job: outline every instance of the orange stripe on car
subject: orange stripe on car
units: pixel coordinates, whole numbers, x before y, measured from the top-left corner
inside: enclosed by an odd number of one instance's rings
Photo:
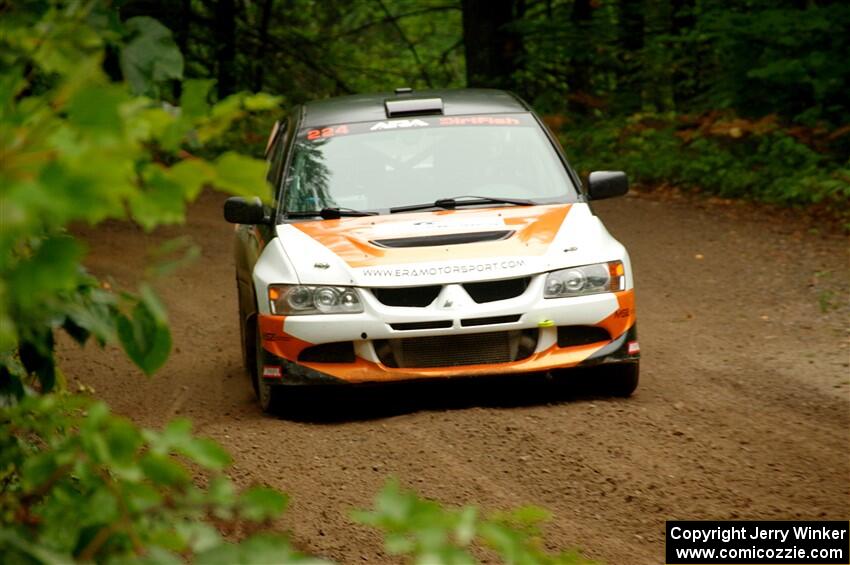
[[[504,256],[543,255],[556,236],[571,206],[560,204],[545,206],[466,210],[445,210],[436,212],[401,214],[392,218],[361,217],[332,220],[292,223],[293,226],[314,239],[347,262],[352,267],[363,267],[390,264]],[[447,217],[472,219],[485,215],[489,217],[501,217],[505,224],[505,229],[517,231],[512,237],[502,241],[482,242],[464,245],[409,248],[384,248],[371,244],[369,240],[378,239],[374,234],[376,224],[388,225],[395,221],[407,223],[432,220]],[[407,236],[434,235],[424,231]]]
[[[602,343],[560,349],[555,346],[542,352],[533,355],[526,359],[507,363],[493,364],[467,365],[460,367],[420,368],[391,368],[360,358],[352,363],[303,363],[301,364],[351,383],[370,382],[386,382],[410,379],[444,378],[512,374],[516,373],[541,372],[552,369],[558,369],[576,366],[607,343]]]
[[[313,344],[286,333],[283,328],[286,316],[266,315],[258,315],[258,324],[262,346],[268,352],[279,357],[292,361],[297,361],[300,352]]]
[[[596,324],[595,325],[605,328],[609,333],[612,339],[616,339],[624,333],[635,323],[636,317],[634,290],[628,290],[615,293],[618,303],[618,308],[611,314]]]

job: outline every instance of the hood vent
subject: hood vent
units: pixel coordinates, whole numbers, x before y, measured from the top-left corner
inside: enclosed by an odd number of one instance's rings
[[[372,240],[371,243],[379,247],[388,248],[407,248],[441,246],[505,240],[512,236],[515,232],[512,230],[500,230],[498,231],[489,231],[466,233],[442,234],[438,235]]]

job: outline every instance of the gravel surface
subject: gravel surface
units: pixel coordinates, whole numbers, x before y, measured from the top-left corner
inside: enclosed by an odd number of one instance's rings
[[[168,364],[154,378],[145,378],[114,348],[81,350],[63,340],[60,356],[72,386],[89,385],[117,411],[146,426],[158,426],[176,415],[191,417],[200,433],[220,440],[235,456],[231,476],[240,484],[264,483],[291,493],[291,508],[279,523],[304,550],[346,563],[397,561],[383,553],[379,535],[348,520],[351,508],[367,506],[390,474],[424,495],[451,504],[473,503],[495,511],[533,502],[550,510],[554,516],[545,533],[552,548],[579,547],[588,556],[614,564],[662,563],[665,519],[847,519],[850,514],[850,308],[847,301],[850,276],[846,238],[820,233],[788,214],[779,216],[748,205],[701,198],[639,195],[595,205],[610,231],[630,248],[636,272],[643,383],[632,399],[603,399],[582,385],[594,375],[583,373],[555,383],[541,379],[457,381],[343,391],[332,398],[307,398],[305,413],[293,420],[263,416],[241,366],[232,252],[232,228],[222,220],[220,195],[207,193],[190,209],[188,226],[146,233],[121,222],[79,231],[89,243],[91,269],[129,288],[138,283],[153,248],[172,237],[189,234],[202,248],[201,259],[156,285],[169,308],[175,347]]]

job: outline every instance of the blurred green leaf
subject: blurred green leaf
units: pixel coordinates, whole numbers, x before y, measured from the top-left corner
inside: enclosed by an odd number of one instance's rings
[[[282,537],[266,535],[254,535],[237,544],[230,544],[212,548],[198,555],[196,561],[197,565],[231,565],[235,563],[261,563],[265,565],[324,565],[330,563],[327,561],[305,556],[294,550],[290,544]]]
[[[267,110],[271,110],[279,107],[282,101],[282,97],[278,96],[274,96],[266,93],[256,93],[244,97],[243,102],[243,106],[248,110],[253,112]]]
[[[191,441],[187,442],[179,447],[179,451],[199,465],[208,469],[220,470],[229,465],[231,461],[229,454],[218,444],[212,440],[204,438],[193,438]]]
[[[208,184],[215,178],[216,172],[215,168],[207,162],[199,159],[189,159],[180,162],[168,169],[167,174],[168,178],[180,186],[184,197],[191,200],[197,197],[204,185]]]
[[[481,518],[474,507],[445,508],[433,501],[422,499],[416,493],[402,488],[396,480],[390,479],[376,497],[374,510],[353,512],[354,520],[379,528],[385,534],[385,550],[392,555],[409,555],[416,563],[443,563],[466,564],[476,562],[469,550],[476,540],[494,549],[505,563],[564,564],[592,564],[576,552],[552,554],[543,550],[535,526],[549,514],[538,508],[529,506],[497,514],[489,518]]]
[[[124,25],[132,38],[121,49],[121,67],[125,77],[136,94],[156,94],[158,83],[171,79],[180,79],[183,75],[183,58],[172,36],[171,31],[156,20],[146,16],[137,16],[127,20]]]
[[[91,84],[77,91],[71,99],[68,106],[68,119],[70,124],[84,132],[93,132],[110,134],[116,136],[121,133],[123,122],[119,114],[119,105],[128,99],[123,89],[115,85],[103,85]]]
[[[105,438],[109,451],[111,461],[115,464],[124,465],[131,463],[142,443],[142,439],[141,435],[136,427],[128,421],[115,418],[108,429],[104,430]]]
[[[222,540],[220,535],[216,529],[210,525],[203,522],[178,522],[175,526],[176,532],[187,540],[187,546],[193,552],[200,553],[219,546]]]
[[[240,512],[246,519],[257,522],[269,519],[275,518],[284,512],[288,502],[288,498],[284,495],[276,490],[265,487],[253,487],[243,492],[239,499],[238,507]]]
[[[82,246],[71,238],[63,236],[53,236],[42,241],[30,256],[22,258],[8,278],[8,291],[12,304],[16,305],[19,311],[28,312],[42,305],[53,298],[59,292],[72,290],[76,285],[79,273],[78,263],[83,253]]]
[[[186,118],[197,118],[206,116],[209,110],[208,95],[215,81],[210,79],[194,79],[184,81],[182,85],[182,91],[180,101],[182,116]]]
[[[101,345],[110,341],[115,337],[116,300],[114,295],[95,286],[96,281],[91,281],[91,286],[82,285],[65,303],[67,319],[63,327],[82,344],[89,335],[93,335]],[[68,324],[75,326],[80,329],[68,330]]]
[[[269,187],[265,180],[267,166],[264,161],[245,156],[234,152],[226,152],[215,161],[215,177],[212,181],[215,187],[233,194],[249,197],[254,196],[259,196],[265,201],[269,200],[270,194]]]
[[[154,484],[165,486],[175,486],[183,484],[189,481],[189,476],[184,466],[183,466],[167,456],[151,453],[147,453],[139,459],[139,464],[146,477],[151,480]]]
[[[131,316],[120,315],[117,321],[118,336],[124,349],[128,356],[145,374],[150,375],[163,365],[167,359],[171,348],[171,337],[164,309],[149,287],[143,286],[141,292],[141,298],[134,307]]]
[[[31,542],[12,529],[0,527],[0,555],[5,555],[9,563],[37,563],[41,565],[66,565],[74,560],[70,556],[54,552],[50,549]]]
[[[27,490],[33,490],[47,482],[47,481],[58,468],[54,455],[50,453],[41,453],[28,458],[24,461],[21,473],[23,487]]]
[[[144,169],[143,175],[145,187],[131,198],[131,207],[133,218],[146,229],[150,230],[161,224],[169,224],[180,223],[185,220],[186,203],[187,199],[184,193],[184,187],[170,178],[166,169],[157,165],[150,165]]]

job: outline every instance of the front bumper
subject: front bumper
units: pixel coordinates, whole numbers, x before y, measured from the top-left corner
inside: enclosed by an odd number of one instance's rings
[[[297,316],[260,315],[259,324],[266,367],[280,367],[280,371],[269,370],[268,374],[281,376],[276,379],[280,384],[312,384],[359,383],[541,372],[592,364],[637,361],[639,354],[633,350],[637,339],[633,290],[570,298],[542,299],[532,284],[522,297],[485,304],[461,302],[448,309],[439,298],[430,308],[408,308],[386,307],[370,296],[364,296],[364,314]],[[391,366],[378,352],[382,343],[392,343],[396,340],[442,336],[450,342],[453,335],[468,346],[479,334],[494,335],[498,332],[536,336],[533,348],[523,358],[505,362],[489,362],[443,366]],[[325,362],[305,361],[303,353],[315,345],[350,342],[354,356],[341,362],[330,359]],[[607,334],[607,339],[574,345],[559,343],[559,328],[571,326],[602,328]],[[395,329],[403,326],[451,321],[451,326],[428,329]],[[497,323],[468,326],[465,321],[500,319]]]

